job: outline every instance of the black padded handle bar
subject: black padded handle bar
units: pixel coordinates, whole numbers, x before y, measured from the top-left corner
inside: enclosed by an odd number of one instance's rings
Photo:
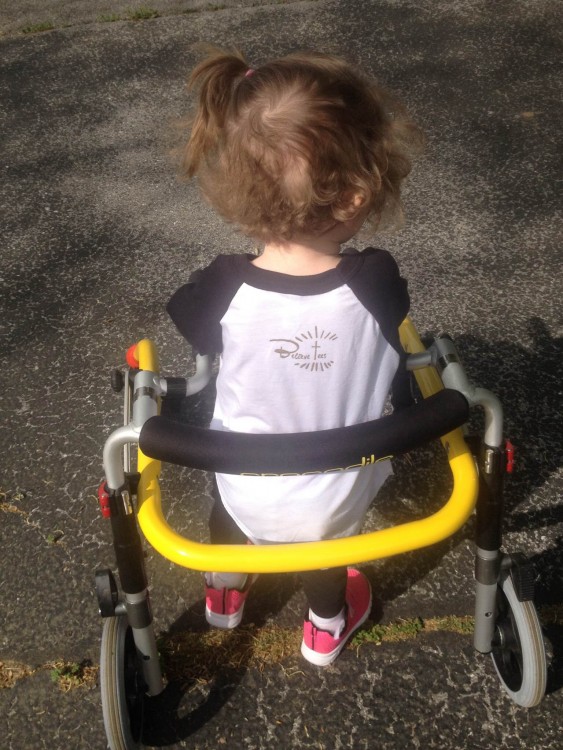
[[[161,416],[152,417],[145,423],[140,432],[139,445],[145,455],[171,463],[198,469],[230,474],[302,474],[312,472],[322,472],[364,466],[386,457],[407,452],[429,441],[440,437],[467,421],[469,412],[468,401],[458,391],[445,389],[420,402],[377,420],[340,428],[314,432],[279,434],[251,434],[214,430],[177,422]]]

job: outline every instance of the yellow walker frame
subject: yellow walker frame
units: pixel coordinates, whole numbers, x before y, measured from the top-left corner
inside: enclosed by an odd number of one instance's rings
[[[461,392],[471,406],[479,405],[485,410],[485,434],[474,456],[459,427],[440,437],[453,477],[452,495],[442,508],[426,518],[347,538],[299,544],[245,545],[210,545],[187,539],[171,528],[163,515],[159,482],[161,461],[138,450],[136,476],[123,471],[121,448],[138,442],[146,422],[159,413],[160,397],[165,394],[165,379],[160,378],[157,351],[152,341],[143,339],[130,350],[128,359],[138,366],[127,375],[126,412],[130,412],[130,374],[135,373],[132,418],[110,435],[103,450],[106,479],[99,490],[102,513],[111,520],[122,593],[109,569],[96,572],[96,586],[101,615],[106,617],[102,639],[101,681],[104,722],[110,748],[120,750],[139,747],[142,740],[142,702],[164,690],[147,591],[148,586],[137,524],[151,547],[179,566],[201,571],[256,573],[292,572],[362,563],[429,546],[454,534],[467,520],[477,505],[475,649],[491,655],[502,685],[513,701],[524,706],[537,705],[546,690],[546,654],[533,600],[533,572],[522,556],[501,553],[502,476],[512,456],[506,452],[502,432],[502,405],[491,392],[475,387],[467,378],[454,345],[448,337],[440,337],[426,350],[409,318],[400,327],[401,342],[423,398],[428,399],[446,387]],[[201,368],[186,392],[193,393],[205,385],[209,375],[208,362],[200,362]],[[141,686],[131,695],[131,669],[136,670],[134,682]],[[136,511],[132,498],[136,494]]]
[[[454,534],[466,521],[474,509],[478,493],[478,477],[474,459],[464,439],[462,430],[458,428],[441,438],[453,476],[453,489],[449,500],[438,512],[426,518],[356,536],[326,541],[299,544],[297,556],[295,544],[279,544],[255,547],[244,545],[208,545],[189,540],[175,532],[168,524],[163,516],[158,478],[161,470],[160,461],[148,457],[138,450],[138,470],[140,474],[138,497],[138,522],[143,533],[150,545],[166,558],[181,566],[201,571],[256,573],[294,572],[318,569],[320,560],[323,567],[334,567],[376,560],[432,545]],[[137,345],[136,353],[140,370],[159,371],[158,356],[152,341],[143,338]],[[444,387],[434,368],[425,368],[414,372],[423,397],[427,398]],[[401,342],[408,353],[423,352],[424,348],[411,321],[405,321],[401,328]]]

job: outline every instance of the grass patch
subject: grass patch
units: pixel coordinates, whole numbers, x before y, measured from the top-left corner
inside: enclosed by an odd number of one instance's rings
[[[18,507],[16,503],[20,502],[25,497],[22,493],[17,491],[13,492],[7,492],[0,490],[0,511],[7,513],[12,513],[23,517],[27,520],[30,515]]]
[[[169,681],[180,683],[208,683],[225,671],[252,668],[263,671],[298,655],[303,632],[301,628],[281,628],[274,625],[259,627],[251,624],[229,631],[211,629],[199,632],[188,631],[160,637],[158,645],[163,670]],[[450,615],[444,617],[424,619],[419,617],[403,619],[384,625],[369,622],[365,628],[356,633],[347,647],[355,649],[367,644],[395,643],[412,640],[431,632],[449,632],[464,636],[472,635],[474,628],[474,617]],[[11,688],[20,680],[48,669],[52,680],[64,693],[83,687],[93,688],[98,680],[99,667],[86,660],[80,663],[60,660],[35,668],[12,661],[0,662],[0,689]],[[538,612],[544,626],[563,626],[563,604],[543,606]]]
[[[223,671],[253,668],[262,671],[266,668],[281,664],[288,659],[298,656],[302,635],[302,627],[284,628],[273,625],[261,627],[251,624],[229,631],[214,629],[197,632],[187,631],[159,638],[158,645],[163,669],[168,679],[174,682],[209,682]],[[413,640],[428,633],[449,632],[464,636],[472,636],[474,629],[474,617],[449,615],[441,617],[424,619],[420,617],[402,619],[384,625],[370,622],[353,636],[347,647],[354,649],[366,644],[394,643]],[[88,660],[79,663],[60,660],[35,668],[12,661],[0,662],[0,689],[13,687],[16,682],[39,671],[48,669],[53,682],[64,692],[85,686],[92,687],[97,683],[99,668]],[[541,607],[538,613],[544,626],[563,626],[563,605],[557,604]]]
[[[74,689],[85,686],[92,687],[96,684],[98,673],[98,667],[94,667],[88,659],[80,663],[59,661],[52,664],[50,671],[50,675],[52,680],[64,693]]]
[[[460,616],[450,615],[440,618],[432,618],[424,620],[424,629],[428,632],[444,631],[456,633],[463,635],[472,635],[474,631],[474,616]]]
[[[126,16],[128,20],[147,20],[159,17],[159,13],[158,11],[147,6],[140,6],[140,7],[128,10]]]
[[[186,15],[197,14],[205,12],[211,12],[224,10],[228,7],[223,4],[210,3],[204,6],[193,8],[187,8],[181,11],[181,14]]]
[[[122,20],[122,18],[119,14],[114,13],[110,14],[103,14],[98,16],[97,21],[104,23],[111,23],[116,22]]]
[[[87,660],[80,663],[63,661],[61,660],[35,668],[13,661],[0,662],[0,690],[12,688],[21,680],[48,669],[52,681],[64,692],[85,686],[91,688],[97,684],[99,668]]]
[[[392,642],[396,642],[414,639],[424,628],[424,624],[422,618],[415,618],[406,620],[398,620],[397,622],[386,625],[374,624],[359,631],[352,638],[351,645],[358,646],[369,642],[382,643],[383,641]]]
[[[33,24],[29,25],[21,29],[21,33],[26,34],[30,34],[39,33],[55,29],[55,24],[51,21],[46,21],[41,23]]]
[[[223,669],[238,669],[251,667],[263,671],[265,667],[280,663],[286,658],[298,652],[302,635],[301,630],[271,626],[259,628],[251,625],[231,631],[211,630],[203,632],[185,632],[160,639],[159,646],[163,668],[168,678],[173,681],[189,681],[208,682]]]
[[[145,6],[140,6],[140,7],[128,9],[125,14],[111,13],[98,16],[97,21],[103,23],[110,23],[127,20],[137,21],[148,20],[160,17],[160,14],[158,10]]]
[[[255,668],[261,671],[299,654],[302,632],[301,628],[290,629],[273,626],[259,628],[249,625],[230,631],[212,630],[201,632],[185,632],[160,638],[159,645],[163,669],[171,681],[191,681],[208,682],[221,671],[227,669]],[[386,625],[372,624],[357,632],[348,644],[349,648],[357,648],[365,644],[393,643],[415,639],[422,633],[445,631],[469,636],[473,631],[473,617],[449,616],[425,620],[418,618],[400,620]]]
[[[35,670],[29,666],[15,662],[9,661],[4,662],[0,662],[0,689],[12,688],[20,680],[33,674]]]
[[[450,632],[462,635],[471,635],[474,630],[474,618],[470,616],[458,616],[452,615],[439,618],[423,619],[419,617],[405,620],[401,619],[387,625],[376,624],[361,630],[353,636],[351,643],[357,646],[371,642],[377,643],[388,642],[392,643],[416,638],[420,633],[439,632]]]
[[[62,540],[64,536],[64,532],[58,529],[46,535],[46,540],[49,545],[57,545]]]

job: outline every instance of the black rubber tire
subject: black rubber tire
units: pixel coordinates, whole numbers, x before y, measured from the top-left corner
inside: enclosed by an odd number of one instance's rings
[[[525,707],[536,706],[542,699],[546,691],[547,672],[545,648],[541,627],[533,601],[519,601],[510,575],[506,575],[502,582],[498,584],[496,625],[492,653],[493,662],[504,689],[516,704]]]
[[[100,684],[104,725],[110,750],[136,750],[141,747],[145,687],[142,674],[140,661],[134,644],[133,635],[126,616],[105,618],[102,639],[100,665]]]

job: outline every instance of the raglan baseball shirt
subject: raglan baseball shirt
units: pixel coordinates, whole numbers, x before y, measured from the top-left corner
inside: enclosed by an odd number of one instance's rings
[[[293,276],[262,269],[252,264],[253,255],[222,255],[196,274],[172,296],[166,310],[181,333],[199,354],[220,354],[216,401],[211,428],[252,433],[311,432],[369,421],[380,417],[402,356],[398,328],[410,308],[407,287],[390,253],[370,247],[362,252],[344,250],[338,267],[313,276]],[[245,476],[217,474],[217,484],[225,507],[242,530],[254,541],[295,542],[334,538],[358,533],[368,506],[391,471],[389,460],[358,469],[301,476]]]

